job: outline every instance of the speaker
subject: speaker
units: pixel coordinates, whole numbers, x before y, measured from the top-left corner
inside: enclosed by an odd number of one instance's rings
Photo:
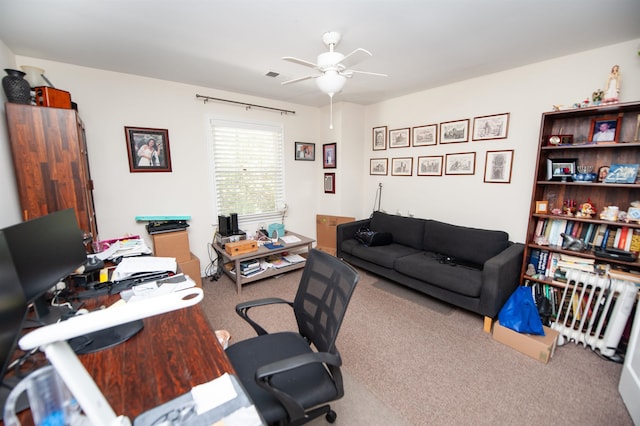
[[[220,235],[225,236],[233,235],[232,234],[231,217],[224,215],[219,215],[218,218],[218,228]]]
[[[236,213],[232,213],[230,214],[231,224],[231,232],[235,235],[239,233],[238,222],[238,214]]]

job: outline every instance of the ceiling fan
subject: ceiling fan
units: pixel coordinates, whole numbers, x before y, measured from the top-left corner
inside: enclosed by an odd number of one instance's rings
[[[331,99],[331,117],[332,115],[332,99],[334,95],[342,90],[345,84],[347,78],[352,78],[354,74],[364,74],[376,76],[387,76],[386,74],[350,69],[349,67],[354,65],[371,56],[370,52],[362,48],[358,48],[346,55],[345,55],[334,50],[341,38],[340,33],[336,32],[326,32],[321,38],[330,51],[319,54],[315,63],[294,57],[287,56],[281,59],[315,69],[318,73],[295,78],[281,83],[283,85],[295,83],[310,79],[315,79],[317,85],[322,92],[328,94]],[[331,119],[330,128],[333,128]]]

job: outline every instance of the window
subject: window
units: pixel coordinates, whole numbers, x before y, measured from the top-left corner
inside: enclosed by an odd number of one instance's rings
[[[282,126],[270,124],[211,119],[211,126],[213,137],[213,160],[214,180],[217,211],[219,215],[236,213],[245,220],[258,220],[279,217],[278,207],[284,204],[284,150]]]

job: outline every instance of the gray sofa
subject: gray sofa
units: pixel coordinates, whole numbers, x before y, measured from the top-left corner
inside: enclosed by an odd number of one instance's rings
[[[485,316],[485,330],[489,326],[507,299],[518,286],[524,248],[523,244],[510,242],[507,232],[463,227],[432,220],[398,216],[375,211],[370,218],[338,225],[337,230],[337,256],[358,267],[451,304]],[[391,233],[393,242],[387,245],[368,247],[354,239],[354,235],[363,226],[375,231]]]

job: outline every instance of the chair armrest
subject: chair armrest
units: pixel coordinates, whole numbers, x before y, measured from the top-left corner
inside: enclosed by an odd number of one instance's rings
[[[297,424],[296,421],[306,418],[305,409],[291,395],[277,388],[272,384],[271,377],[278,374],[310,364],[322,363],[330,366],[331,371],[335,371],[332,367],[340,367],[342,363],[339,355],[325,352],[312,352],[295,356],[268,364],[257,369],[255,378],[257,384],[277,398],[284,407],[288,414],[290,423]],[[338,380],[342,380],[338,368]]]
[[[524,249],[524,245],[520,243],[514,243],[497,255],[486,261],[483,267],[482,278],[482,285],[479,310],[481,314],[494,319],[508,298],[519,284],[520,274],[522,265]]]
[[[271,305],[276,304],[286,304],[293,308],[293,303],[289,301],[279,298],[264,298],[262,299],[258,299],[237,304],[235,308],[237,314],[247,322],[255,331],[257,335],[261,335],[268,334],[266,330],[254,321],[249,317],[248,312],[251,308],[255,307]]]
[[[335,257],[342,258],[341,251],[342,242],[346,240],[354,238],[355,233],[362,227],[369,227],[371,219],[367,218],[361,220],[339,224],[336,229],[336,242],[337,256]]]

